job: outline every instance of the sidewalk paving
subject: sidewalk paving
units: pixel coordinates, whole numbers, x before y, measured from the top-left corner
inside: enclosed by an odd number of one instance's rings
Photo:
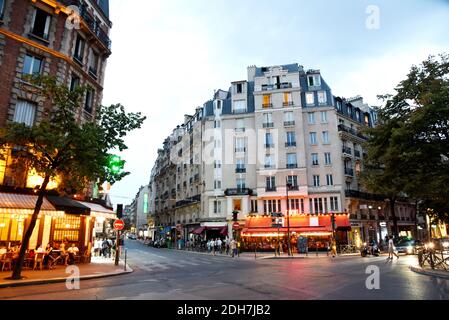
[[[440,278],[449,279],[449,271],[438,270],[434,270],[430,268],[422,268],[418,266],[410,266],[410,270],[417,273],[429,276],[439,277]]]
[[[66,273],[66,266],[58,265],[54,270],[34,270],[24,269],[22,272],[22,276],[26,278],[22,280],[10,280],[4,279],[11,276],[12,271],[6,271],[0,272],[0,288],[14,287],[45,284],[65,282],[69,276],[73,276],[71,272]],[[126,274],[133,272],[133,269],[127,264],[125,272],[124,264],[121,260],[119,266],[115,266],[114,260],[100,257],[92,257],[92,262],[89,264],[82,264],[76,265],[80,271],[80,280],[84,280],[107,277],[116,276]]]

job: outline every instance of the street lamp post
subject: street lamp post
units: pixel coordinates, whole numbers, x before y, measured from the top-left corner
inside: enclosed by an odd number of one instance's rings
[[[287,181],[286,186],[287,208],[287,232],[288,250],[288,255],[290,256],[292,255],[291,248],[290,226],[290,215],[289,196],[289,191],[292,185],[292,184]]]

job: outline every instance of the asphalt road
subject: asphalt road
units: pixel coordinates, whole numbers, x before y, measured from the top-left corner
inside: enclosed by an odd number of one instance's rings
[[[417,299],[449,299],[449,281],[417,274],[409,270],[409,265],[416,264],[416,256],[403,256],[398,260],[386,261],[385,257],[371,257],[367,258],[355,257],[287,259],[280,260],[266,259],[255,260],[247,259],[238,259],[151,248],[134,241],[127,240],[129,263],[135,271],[131,274],[115,277],[82,281],[80,290],[68,291],[63,283],[37,286],[0,289],[0,299],[24,299],[64,300],[79,299],[87,300],[98,299],[112,299],[202,300],[213,299],[230,300],[254,300],[345,299],[369,300],[388,299],[410,300]],[[366,271],[368,266],[377,266],[380,272],[379,281],[380,289],[368,290],[366,286],[367,275]]]

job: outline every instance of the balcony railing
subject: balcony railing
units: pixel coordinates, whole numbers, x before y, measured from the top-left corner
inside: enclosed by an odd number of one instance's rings
[[[228,196],[232,196],[249,195],[253,195],[253,193],[252,189],[246,188],[231,188],[225,190],[225,195]]]
[[[345,132],[362,139],[364,140],[368,140],[368,137],[367,137],[361,133],[354,129],[341,124],[339,125],[338,126],[338,131],[343,132]]]
[[[348,197],[363,199],[368,200],[384,201],[386,198],[385,196],[367,193],[354,190],[346,190],[345,192],[345,196]]]
[[[350,168],[345,168],[345,175],[350,176],[354,176],[354,170]]]
[[[267,103],[269,104],[262,104],[262,107],[265,108],[273,108],[273,104],[271,103]]]
[[[285,147],[296,147],[297,146],[296,142],[286,142],[285,145]]]
[[[299,186],[297,185],[292,185],[289,187],[289,191],[298,191],[299,190]]]
[[[264,147],[268,149],[270,148],[274,148],[275,145],[272,143],[268,143],[264,144]]]
[[[236,128],[235,131],[237,133],[243,133],[247,130],[244,128]]]
[[[266,169],[274,169],[275,167],[275,165],[271,164],[265,164],[264,167]]]
[[[266,187],[266,192],[276,192],[277,191],[277,187]]]
[[[183,206],[197,203],[201,201],[201,195],[198,195],[187,199],[176,202],[176,207],[180,207]]]
[[[238,147],[240,148],[235,148],[235,152],[237,153],[242,152],[246,152],[246,148],[242,147]]]
[[[292,101],[288,102],[283,102],[283,106],[285,107],[294,106],[294,102]]]
[[[263,128],[273,128],[274,127],[274,123],[272,122],[268,122],[270,123],[263,123]]]
[[[295,125],[295,121],[284,121],[284,125],[285,127],[290,126],[294,126]]]
[[[298,164],[296,163],[294,164],[287,164],[287,168],[290,169],[298,168]]]
[[[246,168],[237,167],[236,169],[236,173],[246,173]]]

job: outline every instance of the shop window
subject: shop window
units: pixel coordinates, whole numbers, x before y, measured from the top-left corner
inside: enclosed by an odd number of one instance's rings
[[[55,241],[62,241],[67,238],[70,241],[75,242],[79,241],[79,235],[81,224],[81,217],[73,216],[67,216],[63,218],[57,218],[55,222],[55,226],[54,230],[53,239]]]

